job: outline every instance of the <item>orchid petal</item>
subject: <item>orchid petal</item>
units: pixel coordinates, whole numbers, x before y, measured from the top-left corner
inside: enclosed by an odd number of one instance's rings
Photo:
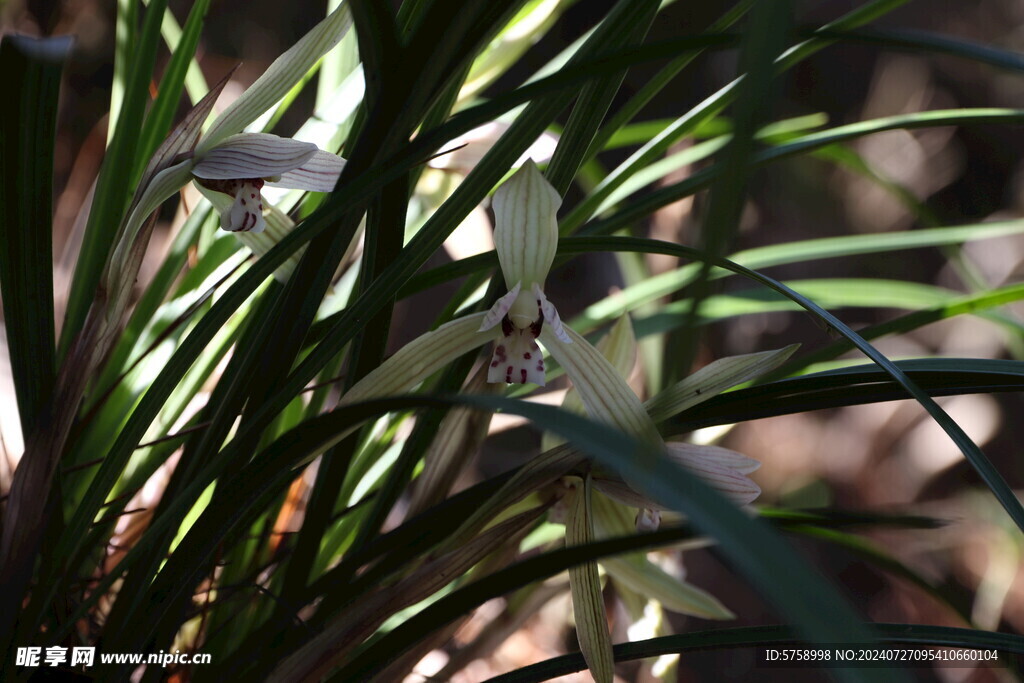
[[[737,505],[745,505],[754,501],[761,493],[760,487],[750,479],[739,472],[719,463],[698,460],[691,463],[686,463],[685,467],[714,489]],[[628,483],[615,475],[595,472],[594,485],[600,492],[623,504],[642,509],[662,510],[672,509],[638,491]],[[672,444],[668,444],[670,453]]]
[[[192,152],[201,133],[201,126],[207,119],[218,97],[234,70],[214,86],[210,90],[183,118],[169,134],[154,153],[141,178],[132,205],[132,210],[136,206],[157,174],[169,167],[182,155]],[[183,176],[186,183],[188,176]]]
[[[716,463],[742,474],[749,474],[760,468],[761,462],[732,450],[716,446],[694,444],[683,442],[670,442],[666,444],[669,450],[669,455],[672,460],[685,467],[695,467],[696,463],[709,462]]]
[[[517,282],[513,288],[506,294],[497,300],[487,313],[479,329],[482,332],[493,328],[497,326],[509,311],[519,294],[521,288],[521,284]]]
[[[622,316],[612,327],[608,334],[600,340],[596,347],[599,352],[609,361],[619,375],[625,379],[632,372],[636,358],[636,341],[631,321],[628,314]],[[562,402],[562,408],[577,414],[585,414],[586,410],[574,386],[569,388]],[[546,451],[566,441],[562,437],[547,430],[542,437],[541,450]]]
[[[637,343],[631,318],[628,314],[624,314],[613,325],[606,336],[599,341],[596,348],[607,358],[618,374],[626,381],[632,373],[636,362]]]
[[[119,247],[123,245],[127,248],[127,244],[133,240],[142,224],[165,200],[174,195],[190,180],[189,168],[190,162],[186,160],[162,169],[153,176],[135,202],[122,230],[119,240]]]
[[[549,327],[558,340],[570,345],[572,341],[565,331],[564,327],[561,322],[560,317],[555,307],[546,297],[538,284],[534,282],[532,290],[543,316],[544,324]]]
[[[671,458],[680,463],[720,493],[738,505],[745,505],[756,499],[761,493],[760,487],[745,475],[712,457],[694,455],[690,444],[672,442],[666,445]]]
[[[272,63],[262,75],[237,99],[228,106],[216,120],[197,147],[197,156],[203,156],[230,135],[241,131],[286,95],[307,73],[319,59],[336,45],[351,27],[353,19],[347,2],[343,3]]]
[[[125,263],[132,248],[145,223],[153,212],[157,210],[164,201],[178,192],[182,186],[186,185],[191,176],[189,170],[191,163],[188,159],[165,168],[156,173],[146,185],[144,190],[139,194],[120,231],[113,255],[104,276],[108,292],[118,292],[124,284],[119,277],[124,274],[120,271],[121,264]],[[129,281],[128,288],[134,286],[134,274]]]
[[[630,507],[640,509],[646,508],[652,505],[652,501],[642,494],[636,491],[618,476],[602,472],[595,472],[593,480],[594,487],[603,494],[617,502]]]
[[[345,160],[339,156],[323,150],[317,149],[313,155],[300,166],[280,174],[280,179],[266,183],[274,187],[323,192],[332,192],[345,165]]]
[[[316,145],[268,134],[244,133],[227,138],[222,144],[204,154],[193,167],[192,171],[195,176],[206,179],[221,180],[278,176],[298,168],[310,160],[318,150]]]
[[[492,206],[495,216],[494,242],[506,283],[510,289],[517,281],[527,285],[544,282],[553,260],[557,246],[558,232],[556,214],[561,202],[560,195],[543,176],[532,160],[528,160],[513,176],[496,190],[492,199]]]
[[[729,619],[735,616],[713,596],[685,581],[682,575],[669,574],[648,559],[645,553],[630,553],[624,555],[601,558],[600,563],[615,582],[644,596],[644,600],[653,599],[672,611],[712,619]],[[592,498],[593,516],[596,539],[619,537],[633,533],[635,528],[642,531],[656,530],[659,511],[641,509],[635,525],[632,510],[600,494],[594,494]],[[594,486],[599,487],[598,479],[593,479]]]

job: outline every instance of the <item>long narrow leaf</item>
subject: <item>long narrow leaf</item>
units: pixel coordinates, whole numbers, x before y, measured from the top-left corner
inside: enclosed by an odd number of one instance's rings
[[[0,115],[0,169],[4,179],[0,186],[0,288],[3,296],[4,316],[14,384],[23,434],[30,435],[40,422],[40,412],[50,396],[56,374],[52,250],[52,228],[53,158],[60,74],[72,41],[67,37],[39,40],[21,36],[4,36],[0,45],[0,71],[9,77],[7,92],[9,103]]]
[[[121,223],[121,218],[135,189],[125,181],[124,169],[134,168],[138,139],[149,94],[148,87],[155,63],[163,14],[166,10],[167,0],[152,0],[146,11],[143,27],[131,57],[131,71],[118,119],[100,171],[82,245],[70,287],[65,318],[58,347],[59,356],[63,357],[82,328]]]

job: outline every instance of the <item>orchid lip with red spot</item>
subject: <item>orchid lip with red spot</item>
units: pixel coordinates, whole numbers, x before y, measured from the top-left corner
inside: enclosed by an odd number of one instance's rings
[[[479,331],[484,331],[500,326],[502,337],[495,346],[488,372],[488,381],[492,383],[512,383],[545,385],[545,367],[537,340],[547,322],[562,343],[571,343],[571,339],[566,334],[554,306],[548,302],[535,282],[530,293],[523,292],[518,282],[509,293],[499,299],[486,315]],[[536,302],[535,318],[516,312],[517,304],[523,297]]]

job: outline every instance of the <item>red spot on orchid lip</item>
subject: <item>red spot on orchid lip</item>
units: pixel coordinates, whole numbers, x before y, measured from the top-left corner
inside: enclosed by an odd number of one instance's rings
[[[491,363],[490,367],[496,367],[499,365],[499,361],[496,360]]]
[[[531,359],[531,354],[527,352],[523,354],[524,359],[528,360]]]
[[[512,367],[511,365],[507,367],[506,374],[506,383],[513,383],[512,377],[513,365]]]
[[[521,374],[522,382],[524,385],[527,381],[527,370],[525,369],[521,369]]]
[[[250,197],[254,199],[256,198],[256,194],[255,193],[251,193]]]
[[[242,198],[241,201],[241,203],[243,206],[246,205],[246,202],[244,198]]]

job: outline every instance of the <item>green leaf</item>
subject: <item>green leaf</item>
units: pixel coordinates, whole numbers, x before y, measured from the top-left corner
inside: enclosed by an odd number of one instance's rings
[[[198,62],[194,56],[189,62],[186,72],[184,86],[192,103],[196,104],[205,96],[209,88]],[[182,39],[182,31],[171,11],[164,14],[164,20],[161,27],[161,33],[169,50],[174,52]],[[191,12],[188,20],[192,18]]]
[[[8,75],[6,93],[8,100],[0,120],[0,172],[5,180],[0,185],[0,288],[3,296],[6,336],[22,431],[27,439],[43,421],[42,411],[50,397],[56,374],[52,250],[53,155],[60,80],[63,63],[71,47],[71,38],[65,37],[40,40],[7,34],[0,41],[0,72]]]
[[[729,259],[754,270],[776,265],[839,257],[963,243],[1024,233],[1024,222],[1014,220],[888,233],[840,236],[793,242],[744,250],[731,255]],[[649,302],[676,291],[692,280],[698,269],[694,263],[675,270],[660,274],[592,305],[572,322],[573,326],[586,330],[599,323],[615,318],[642,303]],[[497,264],[496,253],[489,251],[429,270],[411,278],[399,291],[398,296],[405,297],[464,275],[492,268]],[[563,262],[574,238],[563,238],[559,248]],[[556,255],[556,266],[560,262]]]
[[[589,82],[581,89],[547,169],[547,177],[560,196],[564,196],[581,165],[593,157],[600,148],[597,142],[598,129],[619,89],[627,73],[625,68]],[[621,31],[599,48],[598,55],[621,46],[641,45],[648,32],[659,8],[657,3],[636,3],[638,19],[630,31]]]
[[[749,164],[758,165],[815,150],[828,145],[884,131],[948,125],[989,124],[1014,124],[1024,121],[1024,110],[1014,109],[980,108],[974,109],[959,109],[930,111],[863,121],[806,135],[789,142],[757,152],[748,159]],[[589,234],[608,234],[627,226],[666,205],[693,194],[714,182],[724,170],[720,163],[693,174],[686,179],[652,192],[643,198],[628,204],[611,216],[590,222],[582,232]],[[568,216],[560,227],[563,234],[585,221],[592,211],[579,209]]]
[[[971,294],[951,299],[946,303],[920,311],[916,311],[860,330],[861,336],[866,339],[874,339],[885,335],[910,331],[934,322],[965,314],[981,314],[988,309],[1024,299],[1024,284],[1012,284],[976,294]],[[847,339],[838,339],[830,344],[795,359],[778,370],[772,377],[779,377],[790,374],[810,365],[833,359],[852,348],[852,344]]]
[[[117,126],[111,137],[99,174],[81,248],[70,287],[64,323],[58,347],[58,356],[64,358],[81,329],[94,298],[121,224],[122,218],[134,190],[131,182],[125,182],[125,169],[135,169],[139,133],[141,129],[158,48],[161,22],[168,0],[152,0],[146,11],[142,31],[132,49],[130,75],[117,119]]]
[[[675,76],[698,56],[699,51],[675,58],[639,89],[609,120],[601,129],[592,144],[595,150],[608,149],[623,144],[629,144],[630,134],[625,134],[625,125],[634,118],[653,97],[671,83]],[[714,33],[725,30],[745,15],[753,4],[755,0],[741,0],[707,28],[706,33]],[[650,122],[638,123],[636,132],[644,131],[643,138],[634,140],[637,144],[646,142],[666,129],[673,121],[667,120],[660,124],[653,133],[647,133],[644,129]]]
[[[680,433],[701,427],[818,409],[906,399],[906,392],[883,371],[874,366],[856,365],[768,383],[723,394],[696,408],[688,410],[667,422],[663,428],[670,433]],[[1011,391],[1020,391],[1024,384],[1024,365],[1017,361],[958,358],[907,360],[895,362],[921,389],[934,396]]]
[[[999,222],[889,233],[823,238],[761,247],[738,252],[730,256],[730,260],[751,269],[762,269],[773,266],[808,261],[962,243],[1024,233],[1024,221],[1004,221]],[[583,313],[570,323],[575,327],[585,331],[600,323],[610,320],[639,305],[677,291],[690,282],[699,270],[697,264],[689,264],[678,269],[658,275],[586,308]],[[564,256],[569,254],[574,247],[573,237],[560,241],[559,252]],[[438,270],[422,274],[425,279],[435,280],[431,273],[441,274]],[[444,274],[446,278],[457,270],[448,267]],[[409,289],[420,284],[416,279],[409,282]],[[488,255],[482,254],[472,259],[484,260]],[[723,276],[729,273],[717,271]]]
[[[752,9],[749,23],[745,29],[737,75],[737,100],[734,106],[734,130],[727,145],[718,153],[715,168],[721,169],[710,186],[709,205],[700,230],[701,250],[712,258],[725,256],[737,231],[746,198],[747,185],[751,170],[749,164],[755,150],[757,130],[769,114],[774,93],[773,82],[774,63],[783,49],[785,39],[791,27],[793,7],[789,0],[759,1]],[[668,344],[674,348],[664,355],[664,373],[669,381],[674,381],[688,374],[696,353],[700,331],[695,324],[704,300],[711,292],[709,281],[713,263],[707,260],[700,262],[700,270],[691,287],[686,321],[678,339],[669,338]]]
[[[945,54],[959,57],[1005,69],[1024,72],[1024,57],[1019,53],[957,37],[924,31],[900,30],[881,30],[835,31],[824,29],[816,32],[816,36],[831,37],[844,42],[858,42],[893,49],[899,49],[932,54]]]
[[[172,55],[160,83],[157,96],[143,126],[140,136],[135,177],[139,176],[159,143],[167,135],[181,99],[184,84],[197,47],[210,0],[200,0],[192,6],[183,31],[178,42],[173,48]],[[169,10],[166,15],[173,20],[172,14]]]
[[[430,559],[396,584],[361,596],[306,644],[288,655],[270,672],[270,678],[282,680],[305,680],[322,679],[346,655],[390,617],[419,602],[429,598],[503,546],[516,541],[529,526],[536,522],[545,508],[539,506],[496,525],[469,542],[440,557]],[[609,666],[611,649],[609,644]]]
[[[130,72],[130,66],[138,37],[138,13],[143,4],[137,0],[116,0],[117,6],[115,25],[113,80],[111,84],[110,111],[107,132],[108,145],[115,135],[118,118],[122,108]]]

